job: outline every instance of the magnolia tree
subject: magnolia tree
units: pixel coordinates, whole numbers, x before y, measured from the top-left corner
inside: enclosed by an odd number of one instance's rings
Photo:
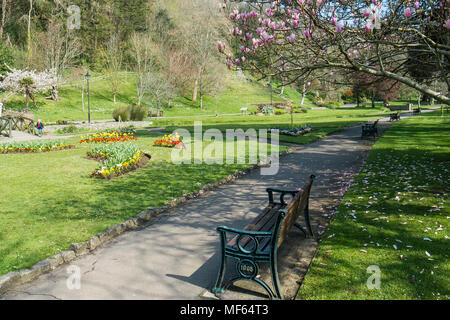
[[[415,1],[393,0],[306,0],[250,1],[228,0],[223,5],[233,25],[230,34],[230,40],[217,42],[219,51],[226,53],[228,67],[236,66],[258,73],[264,77],[281,79],[287,83],[295,82],[316,70],[355,71],[392,79],[408,86],[443,103],[450,104],[449,89],[450,23],[449,15],[450,0],[419,0]],[[438,80],[446,84],[447,92],[437,92],[428,84]],[[414,72],[425,68],[426,72]],[[227,41],[232,48],[226,48]]]
[[[9,95],[23,93],[26,95],[26,111],[29,112],[29,99],[31,98],[35,107],[37,108],[36,99],[35,101],[34,93],[45,93],[52,89],[57,83],[57,76],[55,70],[49,70],[40,72],[10,68],[10,70],[0,83],[0,90],[10,91]]]

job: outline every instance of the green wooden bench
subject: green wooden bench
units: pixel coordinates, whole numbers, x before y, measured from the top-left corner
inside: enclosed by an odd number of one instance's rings
[[[279,280],[277,264],[277,255],[278,249],[285,239],[293,226],[299,228],[306,236],[308,231],[310,236],[314,237],[310,222],[309,211],[309,199],[311,187],[315,177],[313,174],[303,188],[295,191],[267,188],[269,204],[252,222],[242,229],[237,229],[224,226],[220,226],[216,229],[220,236],[221,250],[220,248],[221,262],[215,286],[212,290],[213,293],[223,293],[229,285],[239,280],[249,280],[261,286],[267,293],[271,299],[283,299]],[[259,263],[270,263],[273,291],[267,283],[257,277],[259,273]],[[224,278],[228,257],[236,260],[238,276],[224,284]],[[301,214],[304,215],[307,231],[296,222]],[[274,200],[274,193],[280,194],[279,202]],[[285,196],[290,196],[291,200],[286,203]]]
[[[362,127],[362,132],[361,139],[363,139],[365,137],[371,136],[376,137],[378,136],[378,125],[379,119],[374,122],[375,123],[364,124]]]
[[[400,112],[396,112],[398,113],[394,113],[390,115],[390,121],[393,121],[400,120]]]

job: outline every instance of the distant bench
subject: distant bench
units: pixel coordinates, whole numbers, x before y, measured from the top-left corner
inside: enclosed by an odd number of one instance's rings
[[[311,187],[315,176],[311,175],[308,181],[303,188],[295,191],[281,190],[268,188],[269,205],[249,224],[243,229],[236,229],[224,226],[220,226],[216,229],[220,236],[221,244],[221,263],[216,283],[211,292],[218,293],[223,293],[229,285],[239,280],[247,280],[252,281],[259,285],[267,292],[271,299],[283,299],[278,275],[277,260],[277,250],[286,238],[292,226],[296,226],[306,235],[306,231],[296,221],[303,212],[308,233],[313,237],[309,214],[309,199]],[[227,258],[237,259],[237,269],[239,276],[231,280],[227,285],[223,284],[226,268]],[[259,273],[259,263],[270,263],[272,282],[274,291],[263,281],[257,277]],[[279,203],[274,201],[274,193],[280,193]],[[289,202],[284,201],[286,196],[292,197]]]
[[[375,123],[364,124],[362,127],[362,132],[361,139],[365,137],[371,136],[376,137],[378,136],[378,125],[379,119],[374,122]]]
[[[413,104],[409,103],[411,104],[401,105],[390,105],[389,107],[390,111],[412,111]]]
[[[390,115],[390,121],[393,121],[400,120],[400,112],[396,112],[398,113],[394,113]]]

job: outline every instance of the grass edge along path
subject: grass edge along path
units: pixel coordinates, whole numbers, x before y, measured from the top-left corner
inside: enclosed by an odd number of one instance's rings
[[[439,111],[428,114],[405,119],[391,126],[374,146],[363,168],[344,198],[321,241],[318,252],[300,288],[297,299],[449,299],[449,279],[450,269],[447,231],[449,226],[449,195],[450,185],[448,180],[450,155],[450,125],[448,116],[441,117]]]

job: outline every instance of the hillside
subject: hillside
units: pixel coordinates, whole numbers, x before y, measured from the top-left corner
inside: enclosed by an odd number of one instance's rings
[[[191,97],[180,96],[172,102],[172,106],[163,108],[164,116],[221,114],[240,113],[240,108],[247,106],[249,111],[256,111],[255,103],[271,102],[271,89],[259,82],[252,80],[245,80],[231,74],[228,74],[220,93],[215,97],[205,96],[203,100],[203,110],[199,106],[199,101],[193,102]],[[37,95],[38,110],[32,108],[30,111],[45,122],[61,120],[88,120],[88,107],[85,81],[83,77],[78,81],[73,81],[63,84],[59,90],[59,101],[48,100],[44,95]],[[100,74],[93,74],[90,81],[90,104],[91,120],[97,120],[112,119],[112,112],[115,108],[130,105],[137,101],[135,85],[136,79],[134,73],[122,72],[120,88],[116,103],[114,104],[109,80]],[[282,97],[275,88],[273,95],[273,102],[279,102],[289,100],[297,104],[301,99],[301,94],[287,87]],[[19,110],[25,109],[25,97],[17,95],[5,102],[5,108]],[[146,97],[142,103],[150,108],[154,104]],[[305,105],[311,105],[310,101],[306,100]]]

